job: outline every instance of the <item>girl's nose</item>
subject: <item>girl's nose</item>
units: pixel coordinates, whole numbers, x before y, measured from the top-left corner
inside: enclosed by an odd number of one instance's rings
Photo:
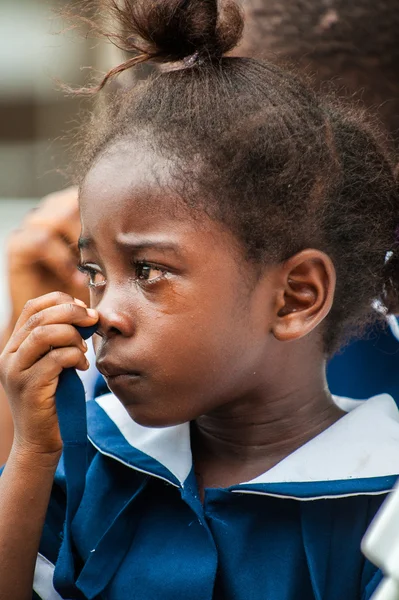
[[[97,332],[101,337],[110,338],[117,335],[121,335],[124,337],[131,337],[134,333],[134,320],[131,315],[129,315],[122,309],[102,303],[95,307],[99,314],[99,324]]]

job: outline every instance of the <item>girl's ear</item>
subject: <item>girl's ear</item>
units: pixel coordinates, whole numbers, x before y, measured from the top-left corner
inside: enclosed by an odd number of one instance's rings
[[[276,316],[271,330],[278,341],[288,341],[302,338],[319,325],[328,314],[331,308],[334,296],[336,279],[335,270],[331,259],[323,252],[311,249],[307,249],[298,253],[284,263],[279,274],[280,284],[277,296]]]

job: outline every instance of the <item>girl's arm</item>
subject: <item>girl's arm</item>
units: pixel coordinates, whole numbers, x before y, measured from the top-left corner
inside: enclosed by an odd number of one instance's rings
[[[31,600],[34,571],[40,540],[50,496],[54,475],[60,455],[34,454],[13,446],[6,466],[0,480],[0,600]]]
[[[89,309],[81,302],[63,293],[52,293],[27,303],[17,323],[15,329],[0,358],[0,378],[9,400],[14,423],[14,440],[10,456],[0,480],[0,600],[31,600],[35,564],[55,472],[62,450],[62,444],[55,405],[55,394],[60,373],[63,369],[72,367],[85,370],[88,364],[84,354],[87,347],[74,325],[85,326],[94,325],[98,318],[96,312]]]

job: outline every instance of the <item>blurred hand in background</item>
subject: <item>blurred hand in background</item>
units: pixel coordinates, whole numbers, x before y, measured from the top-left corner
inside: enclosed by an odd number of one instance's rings
[[[39,204],[37,208],[27,214],[20,228],[12,233],[9,238],[7,253],[7,274],[11,306],[10,318],[3,331],[0,346],[4,348],[27,301],[53,291],[63,291],[87,303],[89,299],[85,276],[77,270],[78,256],[77,244],[81,229],[78,202],[78,191],[76,187],[69,188],[46,196]],[[0,465],[6,461],[12,443],[13,429],[11,416],[4,390],[0,386]]]
[[[25,304],[29,300],[53,291],[62,291],[88,302],[88,293],[84,275],[77,270],[78,254],[77,242],[80,234],[80,220],[78,202],[78,191],[76,187],[71,187],[46,196],[34,210],[28,213],[20,228],[11,234],[8,243],[8,263],[7,267],[11,306],[11,315],[8,329],[13,328]]]

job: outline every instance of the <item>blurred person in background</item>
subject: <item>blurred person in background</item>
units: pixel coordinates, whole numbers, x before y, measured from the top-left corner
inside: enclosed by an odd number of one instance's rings
[[[333,82],[338,89],[362,100],[367,107],[373,109],[391,132],[393,142],[399,149],[399,47],[398,42],[399,16],[397,0],[384,0],[377,2],[370,0],[326,0],[243,0],[247,19],[246,34],[240,49],[250,56],[270,56],[272,52],[278,58],[294,63],[295,67],[309,73],[316,88],[325,90],[325,82]]]

